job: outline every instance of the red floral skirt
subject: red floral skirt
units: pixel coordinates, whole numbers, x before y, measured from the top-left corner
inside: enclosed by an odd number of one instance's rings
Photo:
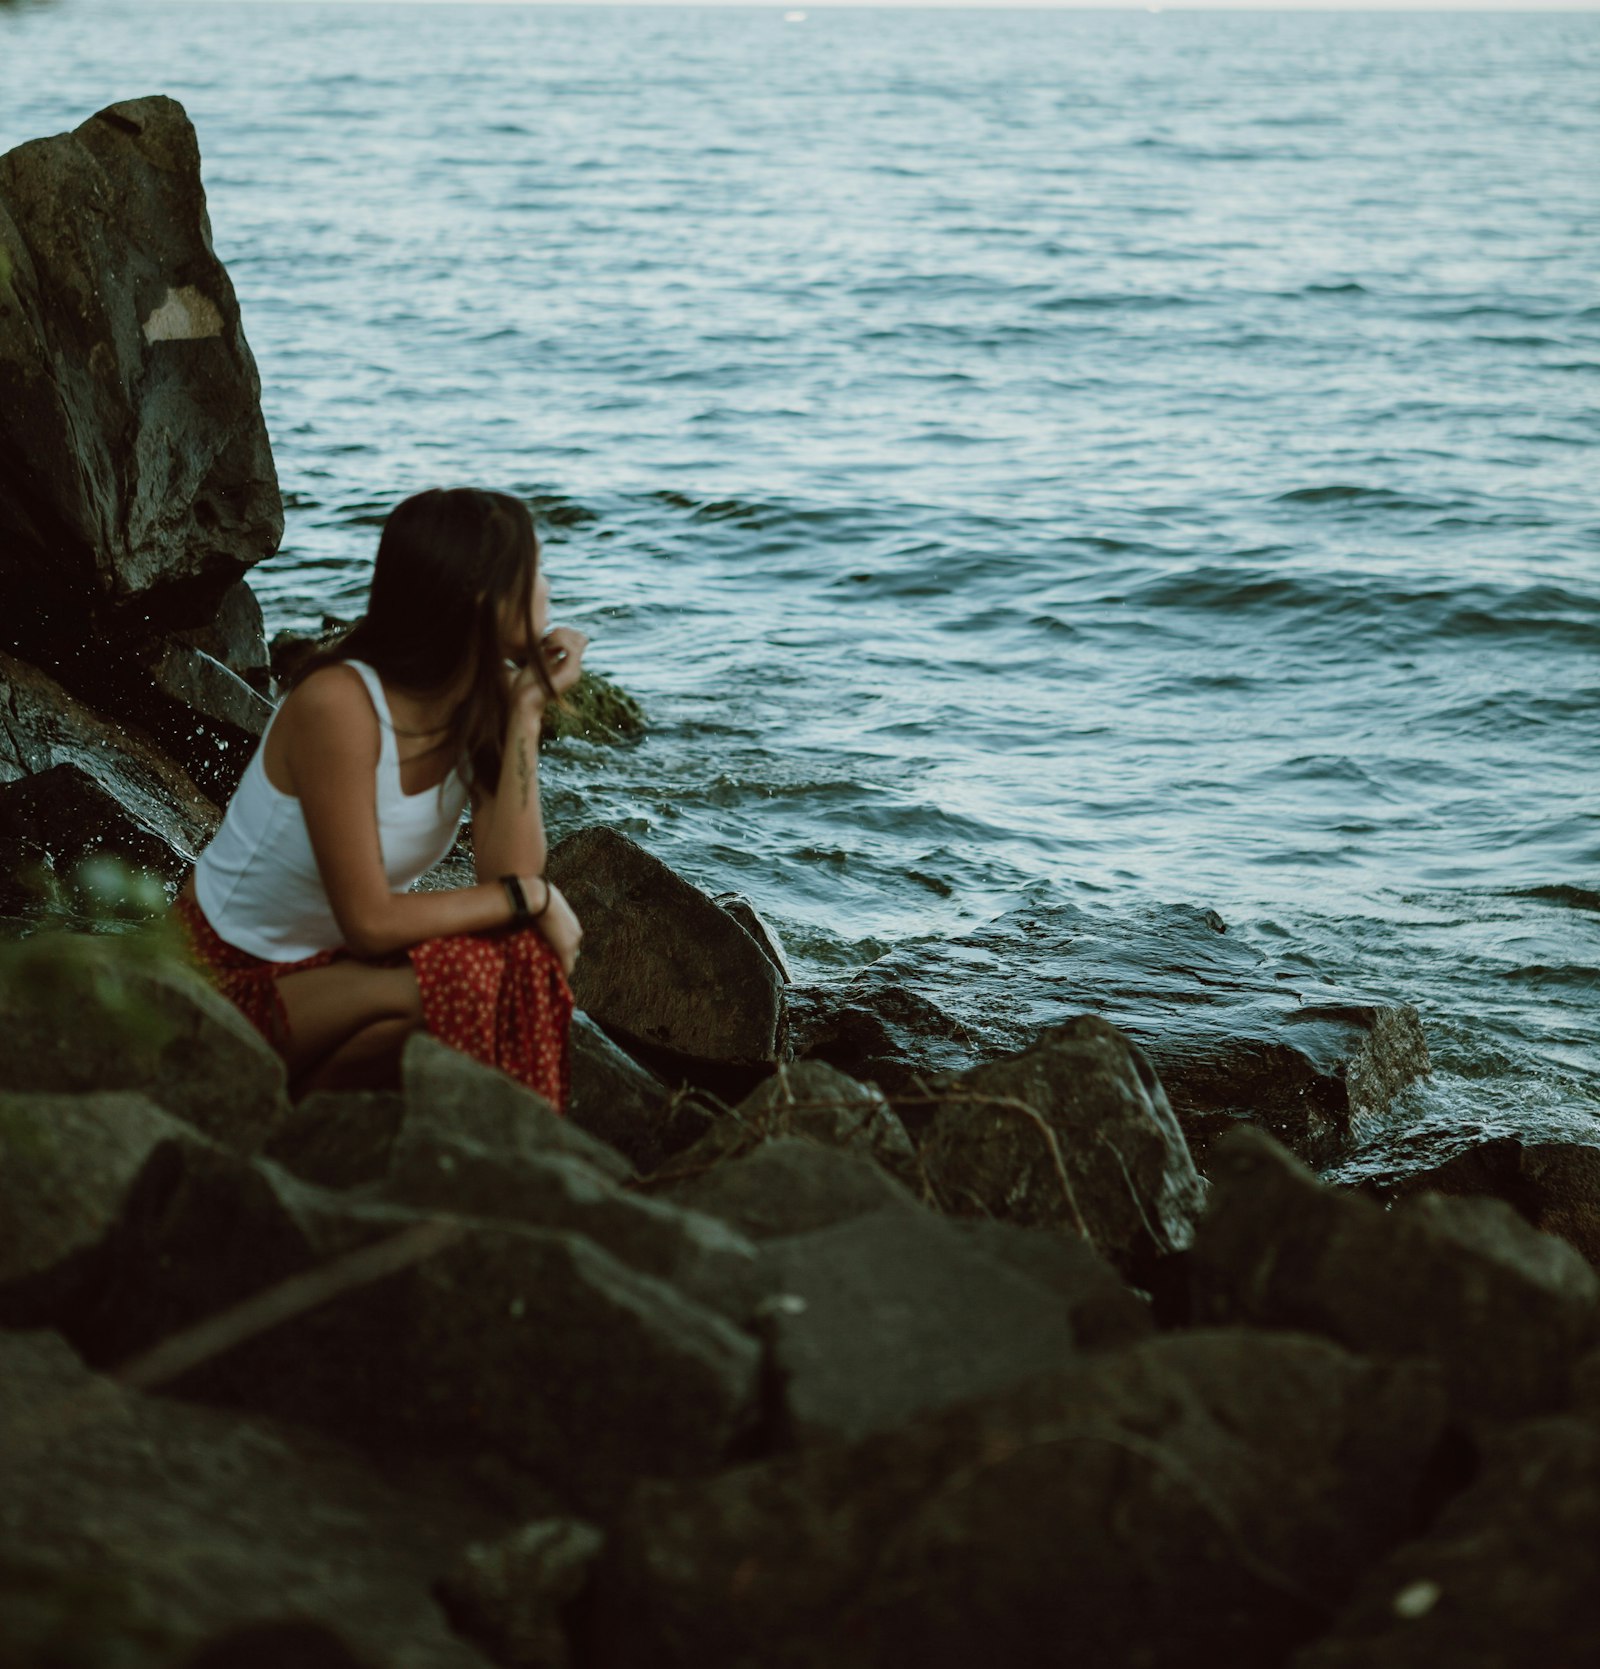
[[[535,927],[451,936],[423,941],[392,959],[396,966],[408,958],[419,982],[424,1028],[443,1042],[514,1077],[565,1113],[570,1096],[570,1023],[574,999],[556,953]],[[181,895],[174,907],[198,967],[280,1054],[287,1052],[288,1020],[277,982],[281,976],[352,958],[344,949],[327,950],[297,961],[277,962],[259,958],[222,940],[193,899]]]

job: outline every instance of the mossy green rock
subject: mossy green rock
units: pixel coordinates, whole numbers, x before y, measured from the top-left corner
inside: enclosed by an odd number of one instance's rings
[[[542,736],[548,740],[578,739],[591,741],[614,742],[634,739],[644,734],[646,726],[644,710],[638,701],[607,678],[586,669],[575,688],[546,710]]]

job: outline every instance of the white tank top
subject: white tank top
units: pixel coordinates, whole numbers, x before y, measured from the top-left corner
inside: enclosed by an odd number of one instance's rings
[[[248,953],[273,961],[295,961],[343,944],[314,855],[299,799],[272,786],[264,767],[265,733],[231,800],[219,830],[200,855],[194,873],[197,900],[204,915],[223,940]],[[378,717],[381,745],[376,775],[376,809],[383,865],[392,890],[405,891],[450,850],[469,795],[459,767],[452,769],[443,784],[412,795],[402,790],[396,734],[380,678],[370,664],[348,660],[366,685]]]

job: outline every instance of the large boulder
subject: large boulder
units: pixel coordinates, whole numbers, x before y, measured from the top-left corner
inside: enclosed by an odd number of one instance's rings
[[[920,1190],[922,1177],[916,1149],[903,1124],[875,1085],[863,1084],[818,1060],[780,1066],[728,1114],[715,1120],[705,1135],[655,1174],[664,1184],[680,1177],[697,1177],[771,1139],[797,1137],[869,1159],[909,1189]]]
[[[897,1203],[915,1207],[917,1198],[872,1161],[799,1137],[772,1137],[738,1158],[719,1157],[700,1172],[677,1171],[663,1187],[663,1195],[677,1204],[719,1218],[750,1239],[759,1241],[821,1229]]]
[[[1257,1122],[1313,1164],[1332,1162],[1361,1115],[1385,1111],[1395,1092],[1428,1070],[1427,1050],[1415,1008],[1364,993],[1341,990],[1295,962],[1276,963],[1228,933],[1216,912],[1175,905],[1114,911],[1070,904],[1028,904],[954,939],[915,942],[888,953],[841,984],[791,991],[793,1053],[824,1059],[897,1095],[926,1073],[961,1071],[1023,1049],[1039,1030],[1078,1010],[1100,1013],[1136,1042],[1153,1063],[1202,1167],[1209,1140],[1241,1118]]]
[[[618,1181],[633,1174],[628,1161],[615,1149],[559,1115],[547,1100],[504,1074],[448,1046],[421,1031],[408,1039],[402,1058],[402,1077],[407,1119],[506,1152],[566,1154],[604,1175]]]
[[[1075,1663],[1181,1669],[1204,1662],[1267,1669],[1324,1623],[1364,1568],[1411,1531],[1446,1419],[1445,1399],[1426,1370],[1368,1363],[1321,1339],[1236,1331],[1195,1331],[1083,1356],[1065,1370],[851,1444],[829,1444],[684,1484],[642,1487],[614,1527],[591,1594],[594,1668],[803,1669],[823,1661],[842,1669],[963,1669],[989,1661],[1020,1669]]]
[[[781,1440],[795,1442],[852,1439],[895,1429],[917,1415],[997,1391],[1068,1365],[1085,1343],[1074,1323],[1077,1307],[1101,1315],[1112,1293],[1126,1292],[1114,1272],[1088,1248],[1080,1245],[1075,1284],[1063,1280],[1059,1267],[1049,1282],[1036,1280],[1009,1258],[988,1256],[984,1243],[924,1209],[893,1206],[823,1229],[766,1243],[763,1253],[773,1293],[764,1305]],[[1129,1294],[1128,1326],[1120,1343],[1150,1329]]]
[[[440,1583],[439,1594],[458,1630],[483,1646],[503,1669],[568,1669],[574,1663],[566,1617],[578,1600],[604,1541],[601,1530],[578,1519],[548,1519],[529,1523],[495,1543],[471,1545]]]
[[[626,836],[600,825],[576,831],[554,845],[546,869],[584,925],[584,947],[572,980],[577,1005],[649,1065],[724,1093],[735,1088],[740,1094],[771,1072],[781,1056],[784,1034],[783,982],[768,956],[730,914]]]
[[[205,625],[228,589],[282,539],[282,508],[259,399],[260,387],[231,282],[213,251],[196,135],[181,105],[164,96],[112,104],[68,134],[29,142],[0,157],[0,619],[11,643],[39,646]]]
[[[423,1451],[513,1468],[588,1511],[608,1511],[639,1476],[688,1474],[717,1465],[755,1415],[760,1351],[753,1338],[669,1285],[628,1266],[581,1233],[421,1212],[302,1184],[272,1163],[171,1144],[156,1152],[130,1197],[95,1293],[57,1323],[94,1364],[127,1362],[205,1320],[292,1282],[329,1282],[316,1301],[274,1316],[274,1324],[158,1375],[178,1394],[288,1418],[382,1448]],[[340,1280],[337,1271],[381,1257],[385,1271]],[[147,1362],[136,1381],[154,1384]]]
[[[1265,1134],[1246,1128],[1231,1133],[1213,1154],[1213,1192],[1192,1253],[1193,1308],[1196,1320],[1319,1332],[1365,1354],[1383,1358],[1427,1357],[1439,1364],[1459,1408],[1472,1415],[1505,1418],[1559,1409],[1568,1397],[1575,1362],[1600,1335],[1600,1276],[1571,1246],[1533,1230],[1504,1202],[1420,1194],[1387,1212],[1372,1201],[1327,1187]]]
[[[671,1090],[664,1081],[630,1056],[580,1009],[573,1012],[570,1030],[571,1089],[567,1117],[575,1126],[620,1151],[640,1174],[655,1171],[675,1154],[694,1144],[710,1126],[711,1114],[691,1093]]]
[[[19,1326],[62,1302],[85,1275],[85,1266],[118,1222],[131,1187],[157,1145],[185,1136],[186,1128],[142,1095],[123,1093],[69,1095],[0,1093],[0,1325]]]
[[[1522,1423],[1494,1436],[1483,1470],[1467,1489],[1447,1504],[1422,1537],[1403,1546],[1368,1573],[1327,1636],[1294,1656],[1293,1669],[1503,1669],[1535,1664],[1544,1669],[1589,1669],[1600,1657],[1600,1427],[1564,1416]]]
[[[388,1173],[375,1191],[377,1197],[422,1210],[582,1234],[628,1267],[666,1283],[702,1304],[739,1322],[751,1315],[761,1290],[755,1247],[718,1218],[621,1189],[590,1166],[564,1153],[529,1154],[446,1134],[420,1121],[406,1124],[394,1144]]]
[[[288,1111],[285,1064],[234,1006],[188,967],[165,957],[137,953],[116,938],[53,933],[8,948],[0,961],[0,1031],[7,1043],[0,1055],[0,1091],[67,1093],[119,1090],[138,1092],[214,1140],[244,1152],[257,1149]]]
[[[416,1479],[402,1492],[367,1464],[308,1433],[137,1395],[89,1372],[53,1335],[0,1333],[0,1606],[0,1664],[127,1665],[132,1669],[188,1669],[211,1664],[381,1664],[393,1669],[487,1669],[487,1658],[456,1636],[429,1589],[464,1546],[505,1534],[504,1521],[467,1498]]]
[[[1539,1231],[1560,1237],[1581,1252],[1593,1264],[1600,1265],[1600,1146],[1568,1141],[1539,1141],[1500,1137],[1476,1143],[1438,1164],[1390,1178],[1372,1178],[1364,1183],[1364,1190],[1390,1202],[1424,1192],[1466,1197],[1485,1196],[1502,1199]]]
[[[107,852],[173,881],[184,873],[216,830],[220,813],[191,777],[136,730],[101,717],[45,673],[0,651],[0,705],[7,717],[0,729],[0,784],[8,785],[0,800],[0,882],[20,864],[34,860],[64,871],[84,857]]]
[[[923,1170],[937,1203],[953,1214],[985,1215],[1020,1224],[1054,1226],[1085,1238],[1120,1267],[1132,1272],[1190,1243],[1205,1191],[1161,1085],[1142,1053],[1105,1020],[1087,1014],[1043,1031],[1024,1052],[962,1074],[934,1079],[926,1090],[932,1113],[919,1145]]]
[[[228,589],[205,625],[177,634],[177,641],[186,643],[213,658],[263,696],[271,696],[273,687],[271,662],[261,606],[248,582],[241,579]]]

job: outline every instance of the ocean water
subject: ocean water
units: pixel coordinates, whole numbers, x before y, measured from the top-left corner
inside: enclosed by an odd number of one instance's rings
[[[0,148],[73,126],[110,101],[164,91],[182,100],[199,130],[215,242],[240,295],[288,509],[285,547],[253,576],[274,627],[357,611],[385,510],[423,485],[469,481],[517,490],[536,506],[559,615],[591,634],[588,660],[642,699],[652,731],[636,748],[553,747],[543,770],[550,825],[612,821],[702,886],[744,890],[779,930],[802,976],[839,975],[909,938],[950,936],[1027,901],[1180,901],[1216,908],[1238,936],[1327,976],[1418,1005],[1435,1056],[1434,1078],[1406,1093],[1363,1164],[1423,1138],[1526,1131],[1600,1141],[1600,97],[1600,15],[910,11],[309,4],[256,0],[27,0],[0,7]]]

